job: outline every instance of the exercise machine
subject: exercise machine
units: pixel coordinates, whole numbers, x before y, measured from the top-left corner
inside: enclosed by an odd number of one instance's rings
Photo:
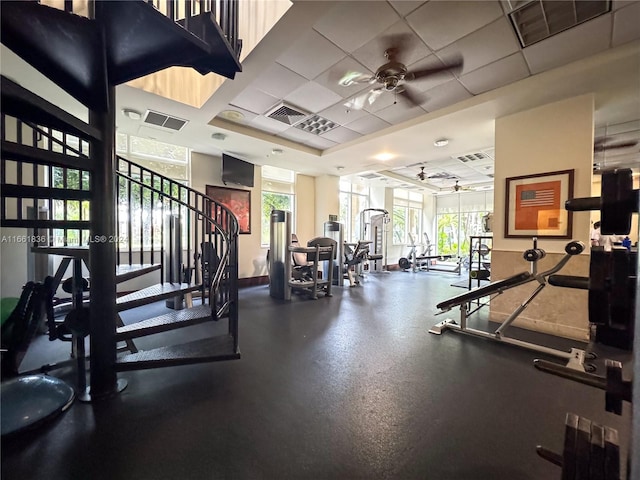
[[[530,263],[530,271],[520,273],[472,290],[439,303],[436,307],[444,313],[455,307],[460,307],[460,316],[459,323],[452,319],[447,319],[432,327],[428,332],[439,335],[447,330],[457,331],[533,350],[565,359],[569,368],[584,371],[585,351],[574,348],[569,352],[558,350],[508,337],[505,332],[517,318],[546,286],[548,282],[548,277],[560,271],[572,257],[583,252],[585,247],[583,243],[578,241],[569,242],[565,247],[565,255],[554,267],[542,272],[537,272],[537,262],[546,256],[546,252],[537,246],[537,239],[533,238],[533,249],[526,250],[522,257]],[[505,291],[531,282],[537,282],[538,286],[529,296],[500,326],[495,332],[491,333],[468,327],[467,322],[470,302],[484,297],[501,295]]]
[[[345,243],[344,248],[345,256],[344,261],[346,274],[351,288],[360,284],[360,280],[363,278],[362,269],[362,265],[369,259],[369,249],[370,241],[359,241],[355,243]]]
[[[368,270],[373,273],[378,273],[387,272],[387,226],[390,220],[388,211],[384,209],[368,208],[360,212],[360,230],[362,237],[362,241],[370,241],[368,248],[367,261],[369,266]],[[371,212],[381,212],[376,215],[372,215]],[[363,269],[367,270],[366,263]]]
[[[445,271],[460,274],[460,262],[458,262],[453,270],[449,269],[443,269],[433,266],[432,263],[434,260],[438,260],[442,261],[454,258],[454,255],[432,255],[433,246],[426,232],[424,232],[425,242],[423,251],[419,256],[417,253],[417,247],[414,238],[411,234],[408,234],[410,242],[409,247],[410,249],[407,257],[401,257],[398,262],[399,267],[403,270],[406,271],[411,269],[413,272],[422,271],[429,271],[433,270]]]

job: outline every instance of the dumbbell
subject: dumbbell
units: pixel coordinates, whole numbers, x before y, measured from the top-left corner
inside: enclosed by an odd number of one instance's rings
[[[601,232],[606,235],[627,234],[631,228],[631,217],[634,212],[638,212],[639,190],[633,190],[632,169],[613,169],[602,173],[601,197],[593,197],[570,199],[565,202],[565,208],[569,211],[582,211],[601,210]]]

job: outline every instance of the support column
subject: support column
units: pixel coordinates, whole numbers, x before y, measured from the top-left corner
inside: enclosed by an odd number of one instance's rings
[[[92,201],[90,207],[90,241],[89,252],[91,281],[90,324],[90,365],[91,369],[90,390],[91,399],[94,400],[117,393],[117,375],[114,368],[116,357],[116,279],[115,275],[116,253],[114,239],[116,234],[115,221],[115,118],[115,88],[110,86],[107,90],[107,112],[90,112],[90,124],[103,133],[103,141],[94,143],[92,157],[95,168],[91,176]]]

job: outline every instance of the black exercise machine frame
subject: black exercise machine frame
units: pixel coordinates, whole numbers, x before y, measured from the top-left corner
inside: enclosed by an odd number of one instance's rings
[[[533,238],[533,248],[524,252],[524,258],[531,263],[531,271],[520,273],[461,294],[440,303],[436,307],[444,313],[457,306],[461,307],[459,325],[454,319],[447,319],[438,323],[428,331],[434,334],[442,334],[447,329],[494,340],[532,350],[565,359],[567,363],[567,368],[581,371],[585,370],[584,364],[585,354],[584,350],[573,348],[568,352],[512,338],[506,336],[505,331],[528,306],[545,287],[548,283],[547,278],[561,270],[573,256],[582,253],[585,247],[583,243],[578,241],[569,242],[565,248],[565,256],[553,267],[538,274],[536,262],[545,256],[545,251],[537,248],[537,239]],[[538,286],[520,306],[492,333],[468,327],[467,322],[470,302],[484,297],[501,295],[504,291],[532,282],[538,282]]]

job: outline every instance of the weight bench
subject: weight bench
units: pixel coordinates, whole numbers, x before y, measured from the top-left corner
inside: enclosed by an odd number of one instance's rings
[[[568,352],[554,349],[540,345],[511,338],[506,336],[505,332],[508,328],[544,288],[548,283],[547,278],[563,268],[572,256],[579,254],[585,249],[584,244],[578,241],[569,242],[565,247],[566,254],[554,267],[541,273],[537,273],[537,261],[546,256],[545,251],[537,248],[537,239],[534,238],[533,248],[524,252],[523,258],[531,263],[531,271],[517,274],[502,280],[496,281],[485,286],[479,287],[439,303],[437,307],[443,313],[457,306],[460,306],[460,318],[459,323],[452,319],[447,319],[437,324],[428,331],[439,335],[448,329],[498,341],[536,351],[565,359],[567,363],[566,367],[574,370],[585,371],[584,365],[585,351],[573,348]],[[531,295],[492,333],[468,327],[467,320],[469,313],[470,303],[483,297],[500,295],[507,290],[531,282],[538,282],[538,285]]]

